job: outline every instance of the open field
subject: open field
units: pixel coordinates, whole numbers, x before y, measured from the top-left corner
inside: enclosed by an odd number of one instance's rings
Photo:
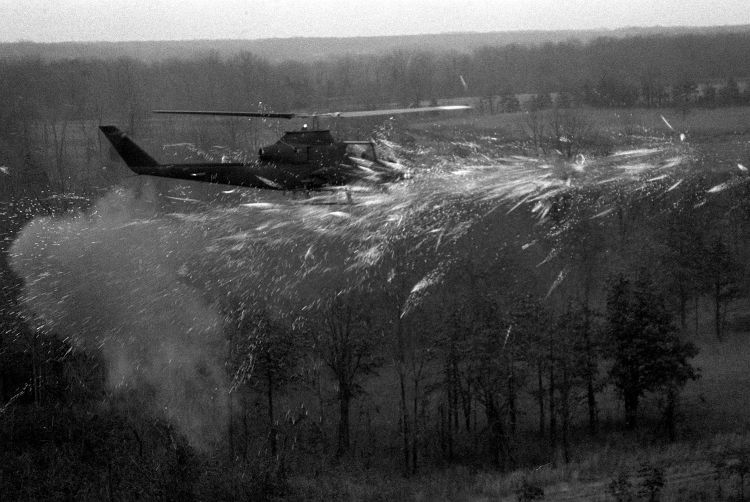
[[[684,132],[689,138],[695,137],[708,138],[727,135],[750,135],[750,107],[713,108],[694,108],[685,113],[678,110],[666,108],[604,109],[584,108],[575,110],[596,130],[610,133],[619,138],[631,136],[649,136],[671,138]],[[528,112],[485,115],[473,114],[441,120],[417,121],[409,125],[409,129],[416,132],[444,128],[460,131],[477,131],[486,132],[493,131],[504,138],[525,139],[527,135],[523,132]],[[672,128],[665,123],[665,118]],[[551,114],[551,111],[541,112]]]

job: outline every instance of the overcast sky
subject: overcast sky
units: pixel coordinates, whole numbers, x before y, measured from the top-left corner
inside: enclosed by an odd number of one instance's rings
[[[633,26],[704,26],[750,24],[750,0],[446,0],[112,0],[0,0],[0,41],[30,40],[44,42],[106,40],[153,40],[284,37],[303,36],[340,36],[390,35],[465,31],[499,31],[615,28]]]

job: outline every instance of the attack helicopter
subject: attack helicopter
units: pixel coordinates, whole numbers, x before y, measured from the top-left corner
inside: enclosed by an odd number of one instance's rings
[[[287,190],[314,190],[347,185],[359,182],[379,184],[402,180],[408,172],[400,164],[378,157],[373,140],[336,140],[328,129],[320,129],[318,125],[321,118],[343,118],[388,116],[403,114],[465,110],[472,107],[465,105],[445,105],[425,107],[321,113],[282,113],[242,111],[164,110],[153,110],[158,114],[285,119],[301,118],[312,120],[313,128],[303,124],[300,130],[287,131],[274,143],[260,148],[256,159],[245,162],[197,163],[163,164],[158,162],[117,127],[112,125],[99,126],[101,131],[130,169],[137,174],[266,189]]]

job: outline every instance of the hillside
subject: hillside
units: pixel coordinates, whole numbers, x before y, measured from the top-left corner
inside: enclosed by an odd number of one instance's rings
[[[310,61],[348,54],[359,55],[384,53],[399,49],[417,49],[441,52],[469,52],[477,47],[516,44],[526,45],[561,42],[571,40],[585,42],[601,37],[622,38],[660,34],[668,35],[743,32],[750,32],[750,25],[719,27],[656,27],[603,30],[513,31],[481,33],[470,32],[395,36],[381,36],[346,38],[329,37],[325,38],[278,38],[249,40],[190,40],[103,42],[38,43],[30,41],[0,43],[0,59],[17,58],[39,58],[47,60],[79,58],[108,58],[129,57],[149,62],[175,58],[184,59],[213,51],[225,58],[246,50],[271,61],[291,60]]]

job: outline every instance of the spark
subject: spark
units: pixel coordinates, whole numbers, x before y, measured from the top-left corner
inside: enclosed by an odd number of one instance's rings
[[[420,299],[426,294],[426,290],[442,281],[444,274],[444,268],[447,263],[441,263],[434,269],[429,272],[419,281],[413,286],[407,299],[404,304],[404,307],[401,314],[402,318],[409,314],[419,303]],[[389,282],[392,280],[390,277]]]
[[[507,330],[506,333],[503,345],[503,349],[504,349],[506,345],[511,334],[512,329],[512,325],[510,325]]]
[[[253,208],[266,209],[275,208],[276,204],[265,202],[255,202],[251,203],[244,203],[239,205],[243,207]]]
[[[682,184],[684,180],[682,179],[680,179],[666,190],[666,192],[670,192],[674,190]]]
[[[465,92],[468,92],[469,89],[467,84],[463,76],[464,75],[459,75],[459,78],[463,88]]]
[[[612,158],[627,157],[643,156],[648,155],[655,154],[659,152],[659,148],[641,148],[639,149],[623,150],[615,152],[611,156]]]
[[[559,249],[553,248],[549,253],[541,262],[537,264],[537,267],[540,267],[545,264],[548,263],[554,259],[559,253]]]
[[[178,201],[193,203],[203,204],[203,201],[191,198],[183,197],[165,196],[166,198]]]
[[[328,216],[333,216],[346,219],[351,218],[351,214],[345,212],[339,211],[335,211],[327,213]]]
[[[717,193],[725,190],[729,188],[732,184],[729,182],[725,182],[714,186],[707,190],[707,193]]]
[[[582,172],[586,163],[586,158],[583,154],[579,153],[578,155],[577,153],[575,160],[574,169],[580,172]]]
[[[603,217],[611,213],[614,209],[615,208],[609,208],[605,210],[604,210],[597,214],[592,217],[591,219],[594,219]]]
[[[271,188],[280,189],[282,188],[280,184],[258,175],[256,175],[256,178]]]
[[[549,298],[555,289],[563,282],[566,277],[568,273],[568,268],[566,267],[560,271],[558,275],[546,294],[546,298]]]

